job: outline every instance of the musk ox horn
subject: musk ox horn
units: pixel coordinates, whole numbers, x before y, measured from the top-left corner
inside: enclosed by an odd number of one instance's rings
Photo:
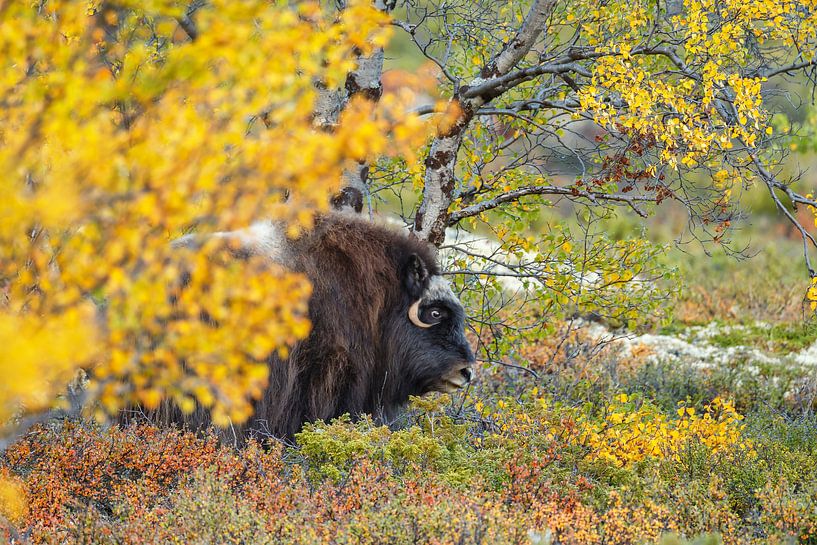
[[[423,328],[430,328],[434,324],[429,324],[422,322],[419,316],[419,307],[421,300],[418,300],[410,306],[408,313],[409,318],[412,323],[417,326]]]

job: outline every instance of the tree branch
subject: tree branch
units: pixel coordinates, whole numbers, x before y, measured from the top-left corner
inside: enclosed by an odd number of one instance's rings
[[[383,69],[384,53],[383,48],[377,48],[368,56],[358,55],[356,68],[348,73],[343,89],[332,89],[320,86],[314,114],[315,124],[323,130],[333,130],[339,120],[341,113],[353,97],[360,96],[375,102],[379,101],[382,94],[381,78]],[[364,162],[344,170],[341,191],[332,197],[331,204],[335,210],[359,214],[369,196],[368,178],[369,172],[369,164]],[[393,3],[385,0],[373,0],[372,3],[377,10],[388,12],[394,8]],[[339,10],[345,9],[346,1],[340,1],[337,5]]]
[[[817,207],[817,202],[802,196],[794,192],[791,187],[781,182],[770,172],[764,166],[755,153],[749,153],[749,157],[766,185],[775,204],[778,209],[800,233],[803,243],[803,250],[806,266],[810,277],[817,276],[810,259],[809,250],[809,241],[814,248],[817,248],[817,240],[801,224],[798,220],[781,201],[774,190],[779,189],[783,191],[789,198],[795,206],[799,203]]]
[[[475,84],[466,88],[460,95],[464,98],[482,97],[485,103],[515,86],[530,80],[540,75],[549,74],[564,74],[570,72],[574,72],[586,77],[591,77],[592,73],[580,65],[574,62],[565,62],[563,63],[549,63],[528,68],[513,72],[485,81],[479,81]]]
[[[198,38],[198,30],[195,23],[193,20],[193,16],[197,10],[203,6],[204,2],[201,0],[194,0],[188,7],[184,15],[177,18],[177,22],[193,42]]]
[[[554,195],[586,199],[594,203],[598,201],[610,201],[626,203],[632,207],[641,217],[646,217],[646,213],[636,207],[637,202],[654,202],[655,198],[644,195],[630,195],[619,193],[610,193],[594,192],[566,187],[554,186],[526,186],[505,193],[454,212],[449,215],[449,226],[454,225],[465,218],[475,216],[481,213],[498,207],[503,204],[517,201],[524,196],[543,195]]]
[[[482,78],[492,78],[505,74],[527,55],[538,37],[544,29],[544,24],[550,12],[555,4],[555,0],[536,0],[531,8],[513,39],[506,43],[501,52],[492,59],[483,69],[481,73]]]
[[[179,25],[185,32],[189,36],[191,40],[195,41],[197,39],[198,33],[197,29],[194,22],[189,15],[185,15],[176,19]]]
[[[752,73],[754,77],[770,78],[780,74],[786,73],[786,74],[812,67],[817,67],[817,58],[810,61],[806,61],[798,63],[793,63],[789,65],[781,67],[765,69],[759,69]]]
[[[557,0],[535,0],[519,29],[514,36],[482,69],[479,77],[473,79],[470,86],[464,86],[454,94],[461,108],[459,119],[448,128],[446,132],[437,136],[432,143],[425,164],[424,188],[422,198],[412,230],[413,235],[439,246],[444,241],[446,228],[448,224],[448,210],[455,197],[455,181],[454,170],[458,152],[464,133],[477,110],[493,97],[478,95],[464,95],[469,89],[503,77],[520,61],[525,57],[545,28],[547,18]]]

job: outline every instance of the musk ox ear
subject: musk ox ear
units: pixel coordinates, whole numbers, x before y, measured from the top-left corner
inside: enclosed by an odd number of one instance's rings
[[[429,284],[429,277],[428,268],[420,256],[416,254],[412,254],[409,258],[404,273],[404,284],[412,300],[419,300]]]

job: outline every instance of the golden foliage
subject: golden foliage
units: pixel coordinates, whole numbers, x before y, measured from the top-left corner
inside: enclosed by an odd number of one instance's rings
[[[8,472],[4,469],[0,474],[0,523],[4,519],[13,523],[17,523],[21,522],[27,513],[26,497],[23,486],[15,479],[8,476]]]
[[[681,405],[677,412],[679,419],[669,419],[652,405],[645,404],[638,408],[634,407],[629,396],[623,393],[618,395],[607,409],[606,418],[601,422],[580,418],[578,424],[582,443],[592,449],[594,458],[608,461],[619,467],[626,467],[650,457],[666,457],[679,459],[679,454],[694,440],[706,446],[713,454],[736,447],[745,450],[749,456],[753,453],[751,441],[744,439],[741,433],[743,426],[739,423],[743,418],[729,401],[717,397],[706,407],[703,415],[697,414],[694,408]]]
[[[688,167],[704,162],[715,164],[717,155],[741,143],[750,149],[755,148],[760,138],[771,133],[761,94],[762,77],[743,77],[740,68],[755,54],[752,43],[779,42],[788,47],[809,42],[815,36],[815,13],[804,15],[804,6],[798,1],[748,3],[735,0],[717,3],[706,0],[686,0],[681,12],[668,18],[666,30],[682,38],[683,48],[676,51],[665,50],[663,55],[644,55],[636,44],[653,23],[648,3],[636,2],[627,10],[621,10],[618,5],[600,6],[594,3],[578,6],[572,13],[581,13],[582,28],[591,45],[597,45],[599,53],[605,53],[594,66],[592,84],[579,92],[582,108],[592,113],[595,121],[605,127],[617,122],[624,128],[655,139],[662,145],[660,162],[676,167],[679,162]],[[724,123],[717,109],[722,98],[730,97],[736,123]],[[723,179],[736,184],[734,169],[724,163]],[[614,104],[616,99],[628,105],[623,114]],[[813,51],[804,55],[807,61],[813,57]],[[720,18],[722,24],[709,23]],[[716,183],[721,191],[729,190]]]
[[[309,333],[306,304],[311,289],[306,279],[257,258],[236,264],[214,241],[195,253],[172,248],[169,241],[193,229],[204,232],[235,230],[267,217],[288,225],[289,235],[310,226],[314,212],[327,208],[328,195],[338,188],[345,165],[381,154],[412,154],[425,139],[424,125],[405,111],[406,96],[386,96],[378,106],[362,99],[351,102],[333,132],[314,130],[312,118],[317,82],[338,87],[353,67],[356,56],[389,39],[385,16],[364,2],[354,2],[336,18],[325,14],[317,2],[287,3],[213,1],[196,11],[194,38],[185,35],[177,20],[184,15],[176,1],[116,2],[50,1],[40,6],[14,1],[0,9],[0,193],[0,342],[1,346],[0,423],[14,415],[46,409],[79,366],[88,370],[88,391],[103,414],[134,401],[152,409],[167,395],[188,412],[198,403],[211,409],[217,424],[247,419],[251,398],[259,396],[267,381],[266,357]]]

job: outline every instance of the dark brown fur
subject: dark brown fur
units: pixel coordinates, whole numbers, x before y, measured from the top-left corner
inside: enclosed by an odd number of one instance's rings
[[[319,223],[312,233],[294,244],[295,260],[291,265],[293,270],[305,273],[314,286],[309,313],[313,326],[312,335],[293,349],[287,361],[271,358],[269,393],[258,402],[251,427],[267,425],[274,435],[290,436],[299,430],[303,422],[330,418],[345,414],[392,412],[396,407],[381,406],[383,398],[393,398],[395,385],[386,380],[389,370],[396,378],[398,370],[390,369],[382,354],[380,323],[385,319],[388,309],[399,305],[403,296],[402,283],[399,273],[409,255],[417,254],[438,273],[434,258],[426,245],[394,231],[341,217]]]

